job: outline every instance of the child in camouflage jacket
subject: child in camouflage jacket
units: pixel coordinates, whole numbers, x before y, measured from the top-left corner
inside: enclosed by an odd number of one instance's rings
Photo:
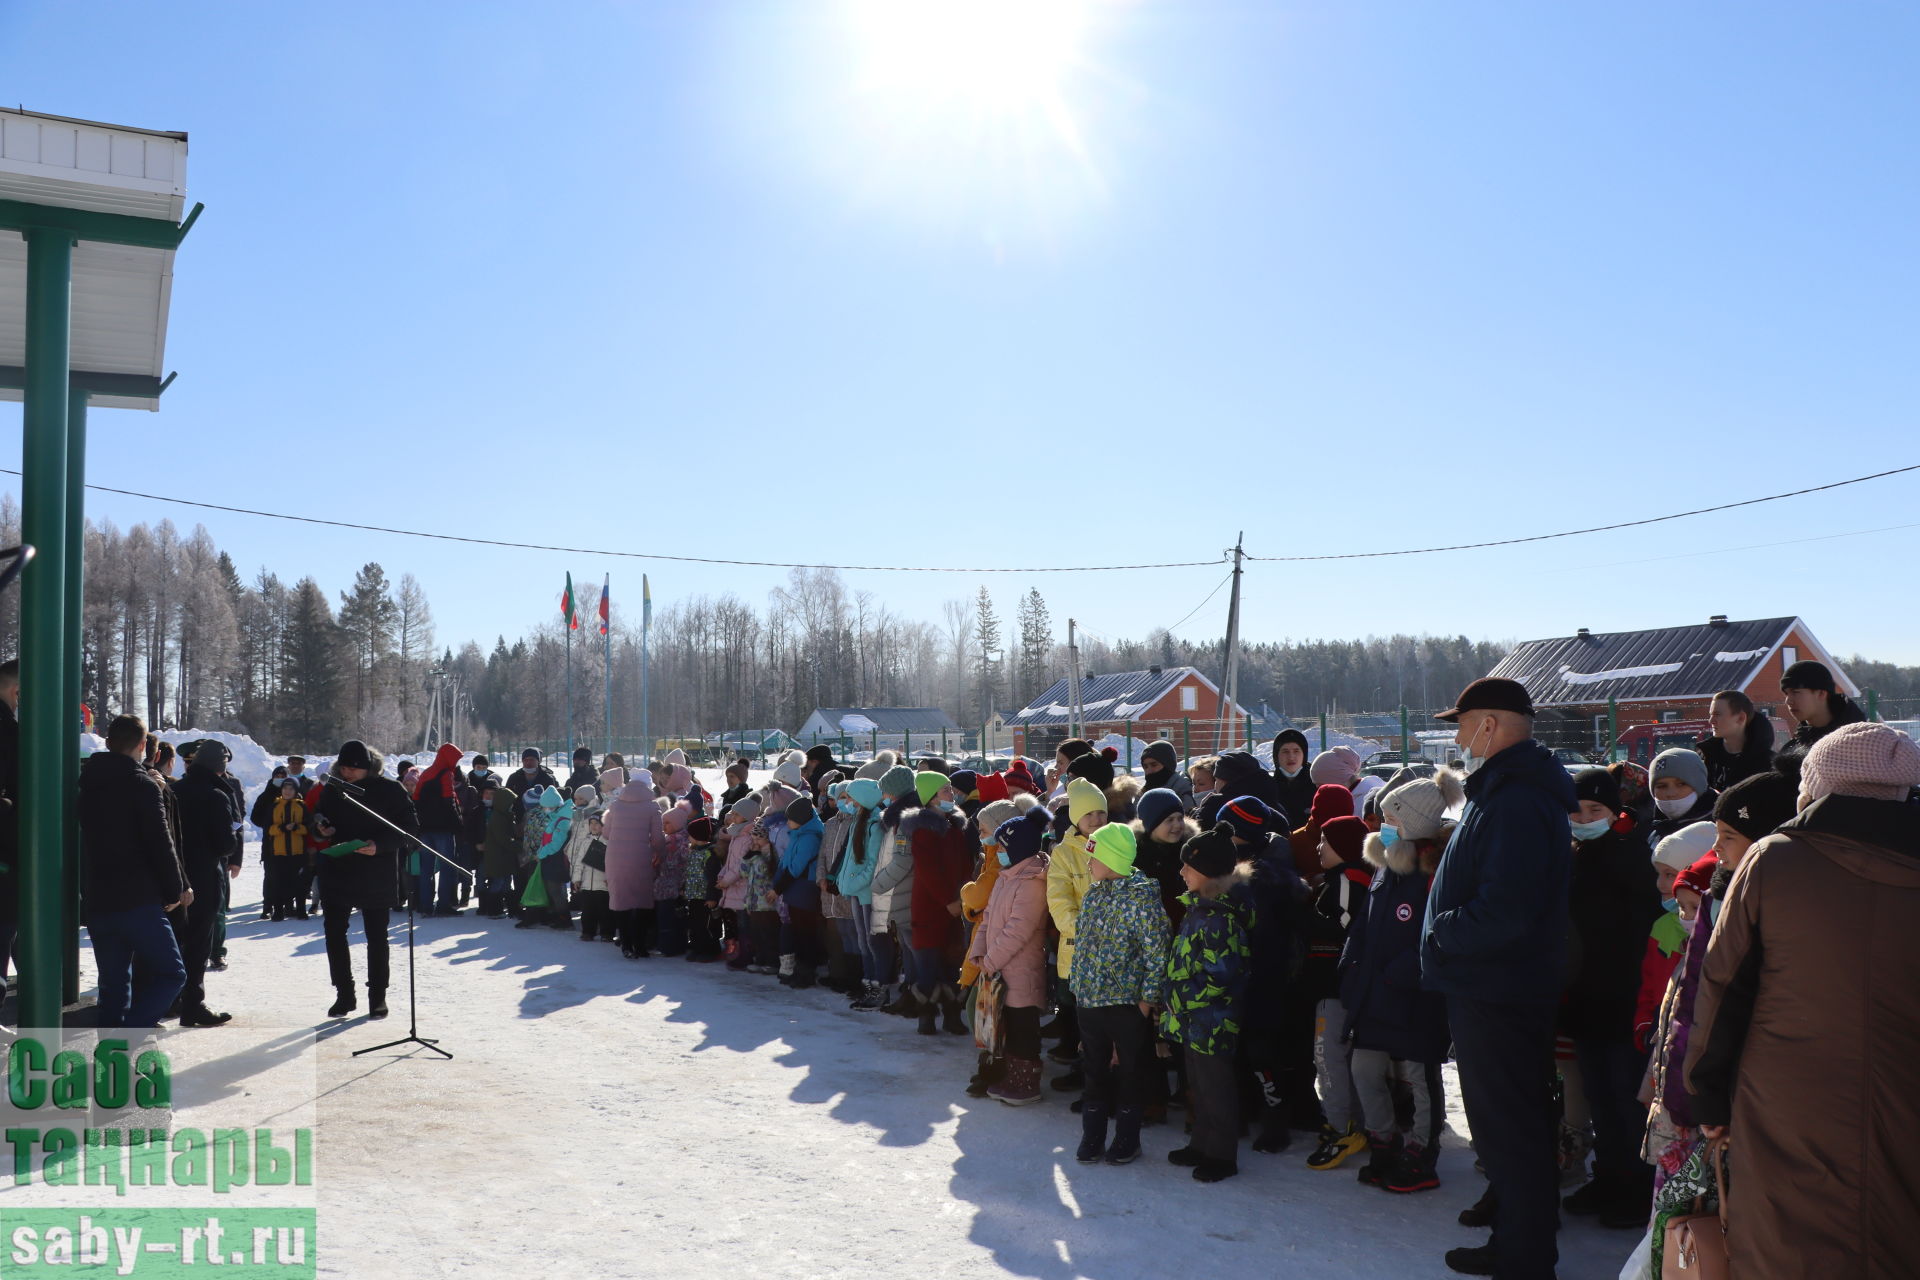
[[[1250,971],[1253,906],[1246,894],[1230,892],[1248,878],[1229,833],[1218,829],[1190,839],[1181,851],[1182,877],[1189,891],[1180,899],[1188,907],[1168,957],[1163,1035],[1183,1048],[1193,1124],[1188,1147],[1168,1153],[1170,1163],[1192,1167],[1195,1180],[1212,1183],[1237,1174],[1238,1086],[1234,1068],[1240,1029],[1238,1015]]]

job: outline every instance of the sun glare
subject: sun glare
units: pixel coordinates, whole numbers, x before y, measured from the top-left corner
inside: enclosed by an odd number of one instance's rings
[[[1074,63],[1085,21],[1086,0],[862,0],[856,7],[856,24],[863,46],[864,76],[869,87],[883,89],[902,88],[985,112],[1009,114],[1045,110],[1058,101],[1062,80]]]

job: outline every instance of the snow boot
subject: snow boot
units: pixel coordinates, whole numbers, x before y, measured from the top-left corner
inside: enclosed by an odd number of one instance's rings
[[[796,990],[811,989],[819,983],[815,966],[808,964],[796,966],[790,986]]]
[[[1436,1172],[1437,1148],[1407,1145],[1400,1151],[1392,1169],[1381,1185],[1390,1192],[1404,1194],[1436,1189],[1441,1185]]]
[[[982,1098],[987,1097],[991,1088],[1001,1083],[1006,1077],[1007,1059],[995,1057],[984,1050],[978,1054],[976,1069],[965,1091],[969,1097]]]
[[[971,1035],[971,1029],[966,1024],[961,1013],[961,1001],[957,990],[952,984],[943,984],[939,990],[939,1004],[942,1015],[942,1029],[950,1034]]]
[[[1083,1069],[1076,1068],[1056,1078],[1051,1082],[1051,1086],[1055,1091],[1064,1092],[1079,1092],[1085,1088],[1085,1077]]]
[[[884,997],[879,983],[868,981],[862,983],[849,1001],[849,1008],[854,1011],[863,1012],[876,1012],[884,1002]]]
[[[936,1019],[938,1008],[934,996],[934,988],[921,988],[916,993],[918,1016],[917,1033],[923,1035],[937,1035]]]
[[[343,1017],[350,1013],[357,1008],[357,997],[353,988],[337,988],[337,999],[327,1012],[327,1016],[331,1018]]]
[[[379,1019],[387,1017],[389,1012],[385,999],[385,989],[369,987],[369,1001],[368,1016],[372,1019]]]
[[[1107,1164],[1120,1165],[1130,1163],[1139,1157],[1141,1151],[1139,1137],[1143,1114],[1142,1107],[1123,1107],[1116,1110],[1114,1117],[1114,1137],[1108,1148],[1105,1159]]]
[[[1106,1149],[1108,1111],[1104,1105],[1089,1105],[1082,1110],[1082,1138],[1074,1156],[1079,1163],[1098,1163],[1105,1157]]]
[[[1389,1136],[1369,1134],[1369,1158],[1359,1171],[1357,1180],[1364,1185],[1379,1187],[1385,1185],[1387,1178],[1397,1170],[1397,1164],[1403,1149],[1403,1137],[1396,1133]]]
[[[790,986],[794,984],[797,959],[796,954],[788,953],[780,956],[778,970],[779,982],[784,986]]]
[[[1191,1144],[1185,1147],[1169,1151],[1166,1157],[1169,1163],[1178,1167],[1196,1168],[1205,1163],[1205,1158],[1199,1150]]]
[[[1459,1225],[1472,1228],[1483,1228],[1491,1226],[1497,1213],[1497,1196],[1490,1185],[1476,1203],[1458,1214]]]
[[[882,1008],[881,1012],[904,1017],[916,1017],[919,1011],[917,998],[911,984],[903,982],[899,985],[895,998]]]
[[[1343,1132],[1334,1130],[1329,1126],[1322,1130],[1320,1144],[1307,1160],[1308,1167],[1315,1170],[1325,1171],[1337,1168],[1352,1156],[1365,1151],[1368,1146],[1366,1136],[1351,1126]]]
[[[1039,1086],[1041,1065],[1038,1059],[1009,1058],[1004,1060],[1003,1078],[999,1083],[990,1085],[986,1090],[986,1095],[1012,1106],[1023,1106],[1040,1101],[1042,1096]]]

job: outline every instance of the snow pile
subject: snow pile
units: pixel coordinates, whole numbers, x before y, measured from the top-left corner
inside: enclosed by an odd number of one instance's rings
[[[863,715],[855,713],[840,717],[839,726],[843,732],[854,734],[872,734],[879,731],[879,726],[869,718]]]
[[[95,753],[107,750],[105,739],[98,735],[83,731],[79,738],[79,746],[81,755],[83,759]]]
[[[1765,647],[1746,651],[1718,651],[1714,656],[1715,661],[1725,663],[1734,663],[1751,661],[1765,656],[1772,650]]]

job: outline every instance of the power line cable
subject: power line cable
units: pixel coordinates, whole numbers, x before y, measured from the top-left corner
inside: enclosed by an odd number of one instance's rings
[[[1736,509],[1835,489],[1891,476],[1920,470],[1920,463],[1868,475],[1799,490],[1642,519],[1567,531],[1465,544],[1385,551],[1297,556],[1264,556],[1248,555],[1247,559],[1274,562],[1328,561],[1420,555],[1523,544],[1645,526],[1700,515]]]
[[[1173,626],[1165,628],[1166,632],[1170,635],[1190,620],[1230,582],[1233,574],[1229,573],[1198,605]]]

